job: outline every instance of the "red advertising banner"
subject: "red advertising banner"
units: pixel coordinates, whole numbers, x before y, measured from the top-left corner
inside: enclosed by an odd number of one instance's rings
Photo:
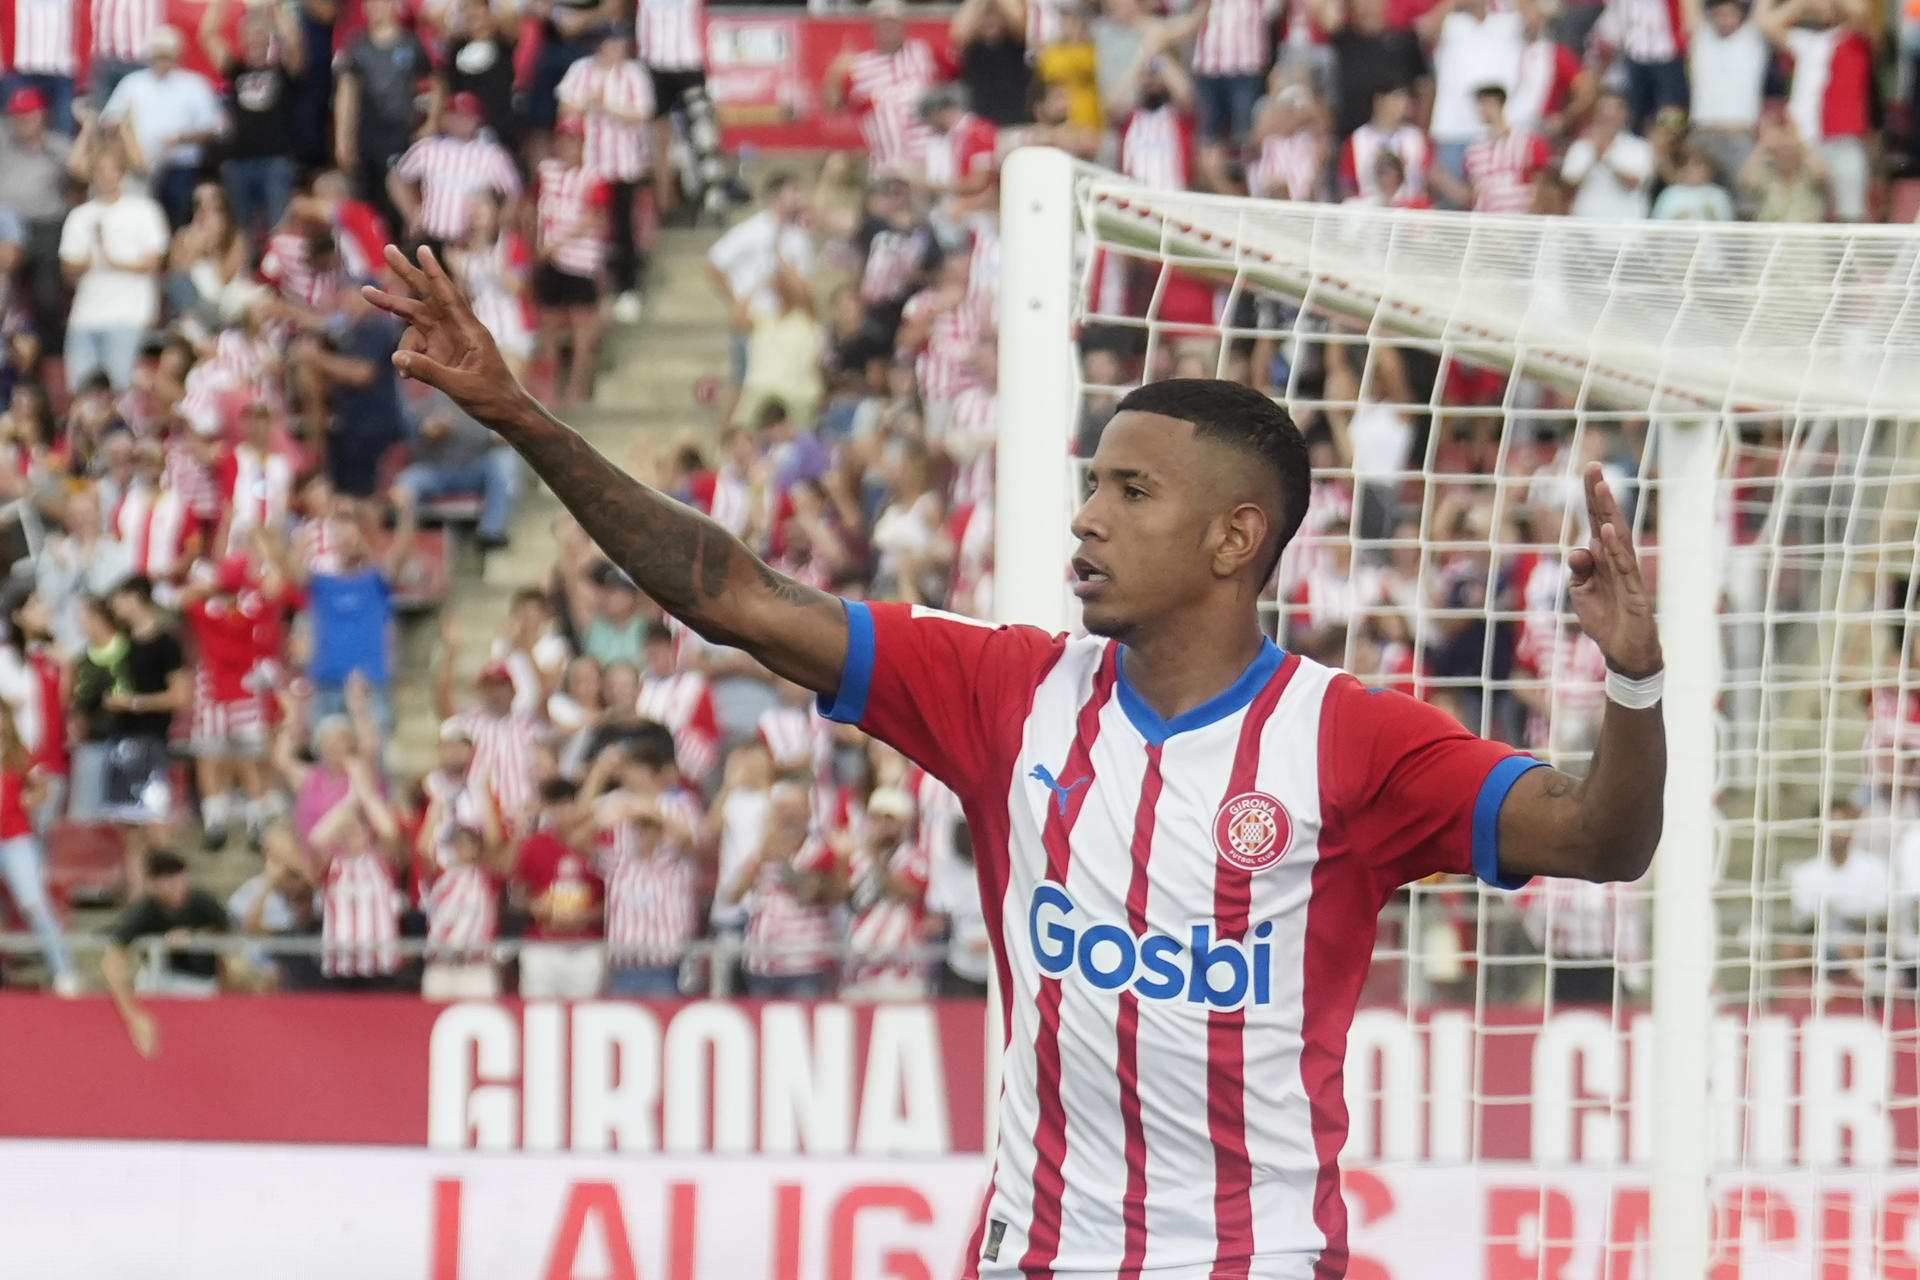
[[[729,148],[754,147],[770,150],[858,149],[863,143],[855,115],[826,110],[821,96],[828,69],[842,50],[862,51],[873,47],[871,24],[865,17],[812,16],[770,12],[710,12],[707,28],[709,85]],[[938,51],[948,44],[946,20],[915,19],[906,23],[909,37],[924,40]]]
[[[156,1002],[162,1049],[152,1061],[137,1057],[108,1001],[0,996],[0,1138],[120,1139],[425,1147],[446,1151],[761,1153],[769,1155],[931,1157],[983,1149],[986,1091],[984,1009],[976,1002],[868,1004],[731,1001],[432,1004],[409,997],[331,996]],[[1435,1010],[1411,1020],[1399,1009],[1367,1008],[1355,1018],[1348,1050],[1349,1167],[1499,1163],[1613,1169],[1643,1163],[1652,1152],[1652,1020],[1635,1013],[1621,1029],[1601,1010],[1488,1010]],[[1872,1169],[1920,1163],[1920,1070],[1912,1009],[1888,1016],[1720,1018],[1711,1029],[1713,1159],[1722,1167]]]

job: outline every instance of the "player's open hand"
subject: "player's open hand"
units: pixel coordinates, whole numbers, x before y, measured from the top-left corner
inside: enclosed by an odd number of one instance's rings
[[[398,247],[390,245],[385,250],[387,263],[414,296],[406,297],[367,285],[363,291],[368,301],[406,322],[408,327],[393,360],[401,375],[441,390],[481,423],[496,428],[526,406],[528,395],[508,367],[495,342],[431,249],[421,248],[416,266]]]
[[[1583,477],[1591,531],[1591,543],[1568,553],[1571,603],[1583,630],[1597,643],[1610,667],[1631,678],[1645,678],[1664,667],[1651,596],[1643,579],[1625,518],[1598,462],[1588,463]]]

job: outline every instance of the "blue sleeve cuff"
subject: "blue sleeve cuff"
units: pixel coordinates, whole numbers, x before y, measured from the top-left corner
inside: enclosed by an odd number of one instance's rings
[[[870,606],[862,602],[843,600],[848,630],[847,647],[839,687],[831,701],[823,693],[817,702],[821,715],[837,722],[856,725],[864,718],[875,662],[875,630]]]
[[[1472,821],[1472,865],[1474,874],[1485,883],[1504,890],[1518,889],[1527,883],[1532,877],[1502,878],[1499,869],[1499,816],[1507,795],[1521,776],[1546,763],[1525,755],[1513,755],[1496,763],[1482,782],[1474,807]]]

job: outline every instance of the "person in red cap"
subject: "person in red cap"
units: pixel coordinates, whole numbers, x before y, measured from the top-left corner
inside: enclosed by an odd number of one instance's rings
[[[550,734],[543,720],[532,714],[514,711],[514,680],[506,663],[491,660],[481,667],[475,678],[476,703],[461,709],[454,694],[454,668],[460,649],[459,635],[450,620],[443,627],[441,653],[434,672],[436,711],[450,730],[463,733],[473,746],[467,777],[467,788],[490,801],[506,831],[522,831],[533,816],[537,757],[545,748]]]
[[[387,177],[388,193],[403,222],[406,238],[439,247],[461,240],[466,234],[474,194],[491,189],[506,204],[521,194],[521,180],[511,155],[480,127],[484,108],[478,97],[468,91],[451,95],[442,117],[443,132],[413,144]]]
[[[191,746],[195,755],[202,822],[208,849],[219,849],[228,842],[230,822],[237,812],[245,818],[250,843],[255,841],[272,814],[268,788],[269,716],[264,694],[253,677],[262,658],[261,637],[275,630],[275,611],[284,608],[277,583],[263,583],[253,573],[245,553],[234,553],[213,562],[201,561],[182,592],[182,610],[194,642],[197,661],[194,677]],[[232,794],[237,780],[241,794],[237,805]]]
[[[555,126],[553,155],[541,162],[536,173],[536,257],[539,263],[534,283],[535,299],[540,309],[540,327],[536,363],[550,367],[559,389],[558,404],[578,404],[588,399],[602,325],[600,310],[600,278],[606,250],[609,186],[584,164],[584,123],[579,116],[570,116]],[[570,373],[562,384],[557,356],[562,335],[570,332],[573,347]]]

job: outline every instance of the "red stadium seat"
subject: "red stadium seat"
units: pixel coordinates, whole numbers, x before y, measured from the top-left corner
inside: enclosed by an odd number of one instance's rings
[[[49,828],[46,841],[49,887],[58,902],[70,904],[105,903],[119,900],[125,892],[125,865],[121,833],[111,823],[62,821]]]

